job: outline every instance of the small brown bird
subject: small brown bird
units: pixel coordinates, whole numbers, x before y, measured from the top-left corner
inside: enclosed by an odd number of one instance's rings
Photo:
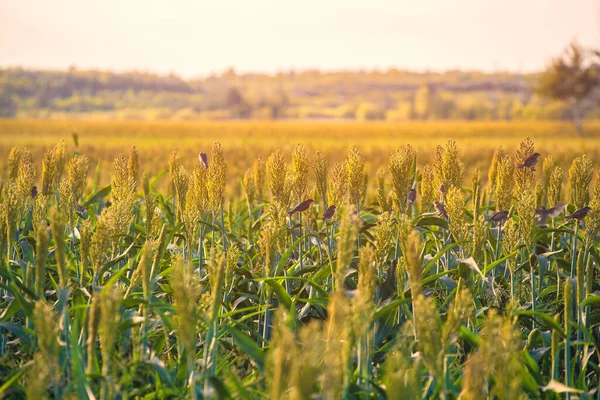
[[[572,219],[580,220],[586,217],[591,208],[587,206],[577,210],[573,213],[570,215],[565,217],[565,220],[568,221]]]
[[[297,212],[303,212],[307,210],[313,202],[313,199],[308,199],[296,205],[289,213],[288,213],[290,217]]]
[[[536,215],[538,216],[538,220],[537,224],[540,226],[546,226],[546,221],[548,217],[554,218],[558,216],[567,206],[563,203],[558,203],[553,207],[547,209],[543,206],[542,206],[536,210]]]
[[[537,161],[541,154],[536,152],[537,153],[534,153],[525,160],[521,165],[517,166],[517,168],[523,168],[527,167],[528,168],[532,168],[536,165]]]
[[[434,200],[434,206],[439,216],[441,216],[444,218],[448,219],[448,215],[445,209],[444,204],[436,200],[435,202]]]
[[[199,154],[199,160],[201,164],[206,168],[204,169],[208,169],[208,157],[206,153],[202,152],[200,153]]]
[[[486,218],[486,221],[501,223],[507,220],[508,215],[508,211],[504,210],[506,211],[498,211],[491,215],[490,217]]]
[[[327,221],[332,218],[335,213],[336,209],[336,205],[332,205],[328,207],[324,214],[322,218],[323,221]]]
[[[417,195],[416,190],[417,189],[412,188],[408,193],[406,197],[407,205],[409,206],[413,204],[414,204]]]
[[[31,196],[34,200],[38,194],[37,186],[33,186],[31,190]]]

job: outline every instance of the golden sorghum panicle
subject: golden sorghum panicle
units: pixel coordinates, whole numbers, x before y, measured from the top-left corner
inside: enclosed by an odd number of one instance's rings
[[[262,254],[264,258],[264,277],[271,277],[273,274],[275,254],[276,249],[277,245],[277,234],[275,226],[271,221],[262,227],[258,243]]]
[[[196,161],[193,172],[189,178],[184,209],[184,220],[188,244],[192,242],[192,238],[198,227],[203,215],[208,210],[207,174],[207,170],[198,159]]]
[[[571,201],[575,204],[577,208],[581,208],[587,205],[589,201],[589,187],[593,177],[593,166],[591,160],[586,155],[582,155],[574,160],[569,170],[571,194]]]
[[[375,240],[376,258],[379,264],[383,265],[387,259],[389,253],[394,243],[395,223],[392,215],[388,212],[383,212],[378,218],[375,230]]]
[[[138,183],[139,177],[139,158],[137,150],[135,146],[132,146],[129,153],[128,164],[127,163],[129,176],[133,181],[134,190],[136,188]]]
[[[43,297],[45,289],[46,277],[46,262],[48,255],[48,245],[49,239],[48,228],[45,226],[39,226],[35,232],[36,242],[36,271],[35,278],[36,296],[40,299]]]
[[[100,298],[99,294],[93,296],[91,300],[89,312],[88,322],[87,343],[87,354],[88,356],[86,372],[89,374],[93,372],[95,353],[95,347],[96,339],[100,317],[100,309],[99,304]]]
[[[35,168],[32,159],[31,153],[26,148],[21,156],[18,168],[18,175],[16,180],[19,198],[23,201],[27,208],[30,205],[31,191],[35,181]]]
[[[94,227],[93,227],[91,222],[89,219],[83,221],[79,227],[80,233],[80,270],[82,275],[82,279],[86,272],[89,265],[90,250]]]
[[[150,184],[148,175],[144,174],[142,179],[145,199],[144,201],[145,217],[144,225],[146,233],[146,238],[150,238],[153,231],[153,229],[155,218],[155,212],[158,202],[155,195],[152,192],[150,188]]]
[[[509,209],[511,204],[513,191],[515,166],[511,156],[504,156],[498,160],[498,168],[495,188],[496,190],[495,195],[497,211],[504,211]]]
[[[347,171],[343,164],[339,163],[335,163],[330,172],[329,185],[327,197],[328,201],[328,206],[334,205],[339,208],[342,204],[346,203],[344,199],[346,195],[347,191]]]
[[[102,371],[104,375],[107,375],[112,364],[112,355],[118,331],[117,327],[120,321],[121,315],[119,311],[123,295],[122,291],[117,286],[105,287],[99,295],[99,303],[100,315],[98,331],[102,360]]]
[[[405,214],[399,214],[397,218],[398,239],[400,243],[400,247],[404,255],[408,250],[408,241],[412,231],[412,224],[410,218]]]
[[[321,325],[315,321],[311,321],[308,325],[304,325],[299,329],[297,337],[297,343],[299,350],[293,360],[293,366],[292,387],[290,395],[290,400],[300,400],[311,399],[315,384],[321,370],[321,366],[324,353],[324,344],[322,338]]]
[[[66,150],[66,146],[64,140],[60,140],[62,141],[56,145],[53,150],[54,155],[55,171],[56,186],[57,186],[62,176],[63,171],[65,166],[67,157]]]
[[[69,278],[68,274],[66,254],[66,244],[64,239],[65,231],[65,217],[56,207],[51,214],[51,226],[52,234],[55,245],[55,256],[57,263],[57,271],[58,269],[60,288],[67,288]]]
[[[331,296],[327,311],[329,317],[325,328],[326,336],[325,342],[324,361],[325,366],[322,377],[323,397],[327,400],[337,400],[341,399],[349,380],[349,366],[352,345],[351,340],[352,334],[350,320],[351,311],[349,305],[349,300],[342,290],[338,290]]]
[[[226,264],[224,282],[225,287],[229,287],[232,286],[238,264],[242,255],[242,252],[238,244],[235,243],[227,249],[226,260]]]
[[[291,319],[287,311],[282,306],[276,311],[275,318],[273,337],[270,345],[271,349],[269,353],[267,368],[268,383],[269,389],[269,399],[277,400],[285,398],[284,394],[289,388],[292,378],[294,361],[297,356],[297,348],[293,333],[289,325]]]
[[[89,257],[90,255],[90,261],[95,273],[97,273],[107,257],[107,253],[110,243],[112,234],[109,209],[104,208],[96,224],[96,226],[91,239],[90,250]]]
[[[479,209],[482,195],[482,176],[481,172],[479,168],[478,168],[472,173],[471,178],[472,198],[474,217],[478,214]]]
[[[208,264],[208,276],[210,285],[211,301],[211,305],[209,318],[212,320],[217,320],[219,311],[223,298],[226,262],[227,263],[226,255],[220,248],[216,248],[211,251],[210,261]]]
[[[356,240],[358,232],[358,217],[356,216],[354,207],[350,206],[345,210],[341,220],[339,234],[338,238],[336,271],[335,278],[336,290],[343,290],[346,274],[354,256],[354,251],[356,247]]]
[[[404,211],[406,208],[406,196],[412,187],[412,183],[414,178],[414,170],[413,166],[415,162],[416,154],[412,147],[409,145],[406,146],[393,152],[389,158],[389,168],[392,179],[392,187],[394,194],[394,202],[398,211]]]
[[[79,200],[82,196],[86,185],[87,175],[89,168],[89,163],[86,156],[76,154],[69,162],[67,169],[68,173],[68,180],[69,184],[75,204],[77,204]]]
[[[390,204],[388,204],[388,197],[385,188],[385,169],[381,166],[377,171],[376,177],[377,179],[377,201],[379,206],[383,212],[390,211]]]
[[[32,221],[33,229],[36,230],[39,226],[44,225],[42,226],[47,226],[46,219],[48,204],[49,196],[44,195],[39,193],[36,197],[32,215]]]
[[[8,157],[7,163],[8,165],[8,177],[9,181],[14,182],[16,181],[18,174],[21,156],[21,151],[16,147],[12,147]]]
[[[219,142],[215,142],[211,155],[211,162],[208,169],[207,186],[210,209],[215,213],[219,212],[223,209],[224,199],[224,194],[226,186],[227,172],[227,164],[224,157],[223,150]]]
[[[496,189],[498,169],[499,165],[501,159],[503,159],[505,155],[505,151],[502,147],[498,147],[495,151],[491,163],[490,168],[488,172],[488,183],[490,195],[496,193]]]
[[[536,206],[534,195],[529,191],[524,191],[519,193],[516,206],[517,213],[519,217],[519,230],[521,238],[526,245],[531,250],[535,244]]]
[[[453,187],[462,188],[462,183],[464,170],[464,166],[458,157],[458,151],[456,143],[454,140],[449,140],[446,145],[446,147],[442,155],[442,162],[443,184],[446,189]]]
[[[369,304],[370,306],[374,305],[376,284],[376,252],[370,244],[361,248],[359,252],[359,266],[358,287],[361,298],[364,302]]]
[[[562,168],[559,166],[555,166],[552,170],[550,176],[549,183],[547,191],[548,199],[548,207],[553,207],[560,202],[561,198],[562,186],[563,177]]]
[[[6,256],[6,252],[8,248],[7,237],[7,229],[0,229],[0,258],[3,258],[2,259]],[[0,204],[0,222],[5,222],[6,220],[6,208],[4,204]]]
[[[588,206],[592,209],[588,213],[586,220],[585,230],[586,236],[586,246],[591,246],[595,243],[596,236],[600,230],[600,171],[596,175],[596,183],[593,197]]]
[[[150,298],[153,277],[152,274],[152,264],[154,248],[155,247],[152,242],[146,241],[142,247],[140,259],[138,265],[131,278],[130,288],[137,284],[137,280],[142,279],[142,287],[145,300]]]
[[[468,232],[465,228],[466,219],[465,210],[465,199],[461,189],[457,187],[453,187],[447,192],[445,206],[449,219],[449,229],[456,242],[464,241]]]
[[[444,184],[443,163],[444,148],[440,145],[437,145],[435,150],[432,156],[432,167],[434,172],[435,182],[434,186],[436,190]]]
[[[327,176],[329,165],[329,161],[323,153],[317,151],[315,157],[313,165],[313,173],[314,173],[317,190],[325,208],[327,207]]]
[[[543,164],[542,171],[542,175],[541,179],[537,182],[536,187],[536,196],[537,204],[542,205],[546,199],[550,185],[551,175],[556,165],[551,154],[544,159]],[[547,206],[552,208],[556,203],[552,204],[548,203]]]
[[[364,193],[365,172],[364,169],[364,160],[360,149],[354,145],[349,149],[346,163],[347,167],[348,188],[349,200],[351,204],[359,208],[361,205]]]
[[[85,188],[88,170],[89,167],[87,157],[76,154],[69,162],[67,166],[67,172],[68,176],[66,180],[61,181],[59,186],[60,202],[60,208],[66,215],[71,226],[75,225],[74,219],[76,208]]]
[[[198,303],[201,292],[201,287],[197,275],[192,273],[190,266],[185,264],[181,258],[177,258],[173,265],[170,280],[172,290],[173,302],[175,309],[175,319],[177,330],[177,338],[183,346],[185,351],[188,356],[192,356],[195,354],[196,336],[196,327]]]
[[[294,200],[298,202],[304,201],[307,191],[309,167],[308,157],[305,146],[299,143],[295,148],[292,154],[292,195]]]
[[[54,151],[50,150],[50,151],[45,152],[44,156],[42,160],[42,187],[41,194],[48,196],[53,192],[57,178],[56,177],[56,164],[55,155]]]
[[[414,298],[413,308],[414,306],[414,317],[417,334],[417,349],[419,349],[420,357],[431,376],[440,376],[443,368],[443,348],[441,322],[436,305],[433,299],[426,297],[421,293]]]
[[[58,317],[52,308],[43,300],[39,300],[35,303],[33,319],[37,334],[37,341],[39,350],[34,356],[34,364],[28,372],[26,382],[26,386],[27,398],[46,398],[49,384],[57,385],[60,378],[59,358],[58,327]]]
[[[414,400],[421,398],[421,363],[413,361],[411,348],[413,340],[408,333],[399,334],[397,342],[387,354],[384,366],[387,398],[394,399],[401,392],[402,398]]]
[[[421,201],[421,211],[424,212],[430,211],[432,207],[432,204],[436,197],[435,176],[434,170],[430,164],[426,164],[423,169],[421,181],[420,193]]]
[[[510,217],[504,225],[502,241],[501,240],[502,251],[502,255],[506,256],[514,252],[518,247],[521,241],[518,224]],[[513,262],[515,257],[512,257],[508,264],[510,270],[514,273],[514,267],[516,267]]]
[[[487,239],[487,234],[488,230],[487,223],[484,216],[480,214],[476,218],[473,223],[473,237],[471,253],[470,255],[474,258],[477,263],[483,261],[484,249]]]
[[[134,218],[133,209],[135,201],[135,183],[133,179],[130,175],[127,167],[128,163],[127,158],[121,153],[114,161],[112,166],[111,183],[111,196],[113,203],[110,210],[116,233],[127,232]]]
[[[410,280],[410,285],[412,294],[412,298],[416,298],[421,292],[423,268],[423,265],[419,250],[420,246],[419,238],[417,233],[413,231],[409,236],[403,246],[403,252],[406,263],[407,272]]]
[[[254,185],[256,189],[257,199],[258,203],[262,201],[264,197],[265,175],[266,174],[265,169],[265,163],[260,154],[254,162],[253,169]]]
[[[4,201],[4,209],[5,225],[8,248],[8,255],[11,256],[12,244],[15,239],[15,235],[19,219],[18,213],[21,199],[18,196],[18,191],[16,183],[7,183],[2,189],[2,197]]]
[[[286,181],[287,179],[287,167],[285,160],[280,150],[271,155],[267,161],[267,166],[269,173],[269,186],[273,200],[278,202],[286,206],[289,204],[290,198],[289,188]]]
[[[534,190],[534,179],[535,177],[534,168],[525,167],[523,168],[517,168],[515,172],[515,179],[517,192]],[[531,156],[535,153],[535,147],[532,139],[528,137],[521,142],[519,147],[517,150],[515,159],[516,165],[521,165]]]
[[[467,361],[462,383],[462,390],[459,398],[467,400],[485,398],[514,399],[520,399],[524,396],[521,383],[521,370],[523,366],[520,360],[520,340],[517,332],[514,327],[514,322],[511,318],[492,315],[487,319],[486,324],[481,333],[481,344],[475,353],[471,355]]]
[[[187,193],[189,182],[189,175],[185,168],[181,164],[181,158],[177,152],[174,151],[169,161],[169,169],[171,177],[172,186],[177,202],[177,214],[178,220],[181,220],[184,214]]]
[[[253,172],[252,169],[247,169],[242,179],[242,182],[245,194],[246,194],[248,203],[253,206],[256,195],[256,190],[254,182]]]
[[[450,307],[447,314],[447,319],[443,327],[442,339],[442,343],[445,349],[446,350],[457,341],[458,331],[461,325],[465,324],[472,315],[475,309],[473,297],[470,291],[459,283],[455,298]]]

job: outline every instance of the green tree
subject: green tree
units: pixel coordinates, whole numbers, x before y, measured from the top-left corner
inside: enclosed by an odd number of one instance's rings
[[[537,92],[542,95],[557,100],[561,100],[566,102],[570,105],[572,113],[573,121],[579,135],[582,136],[583,132],[580,109],[580,104],[600,83],[600,67],[598,63],[599,53],[587,51],[580,46],[577,42],[573,42],[565,51],[563,55],[553,59],[547,69],[541,75],[538,82]]]

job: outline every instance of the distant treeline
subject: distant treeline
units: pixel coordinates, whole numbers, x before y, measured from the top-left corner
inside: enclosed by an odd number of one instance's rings
[[[571,108],[565,103],[541,98],[535,94],[536,74],[487,73],[454,71],[442,73],[419,73],[397,70],[389,70],[382,72],[347,72],[291,71],[274,75],[258,74],[238,74],[233,70],[201,79],[185,80],[175,75],[159,75],[141,72],[119,73],[71,69],[67,71],[38,71],[13,68],[0,70],[0,116],[30,118],[85,117],[115,119],[173,119],[177,120],[212,119],[329,119],[402,121],[407,120],[571,120]],[[600,117],[599,100],[600,94],[594,94],[580,106],[584,118],[595,119]]]

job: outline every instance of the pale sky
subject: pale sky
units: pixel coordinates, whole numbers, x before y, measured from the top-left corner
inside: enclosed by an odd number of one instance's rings
[[[389,68],[445,70],[449,69],[531,71],[542,69],[550,57],[557,55],[575,37],[584,46],[600,46],[600,0],[278,0],[7,0],[0,0],[0,66],[63,69],[73,65],[81,69],[142,70],[160,73],[174,72],[185,77],[203,76],[233,67],[240,72],[275,72],[279,70],[319,68],[324,70]]]

